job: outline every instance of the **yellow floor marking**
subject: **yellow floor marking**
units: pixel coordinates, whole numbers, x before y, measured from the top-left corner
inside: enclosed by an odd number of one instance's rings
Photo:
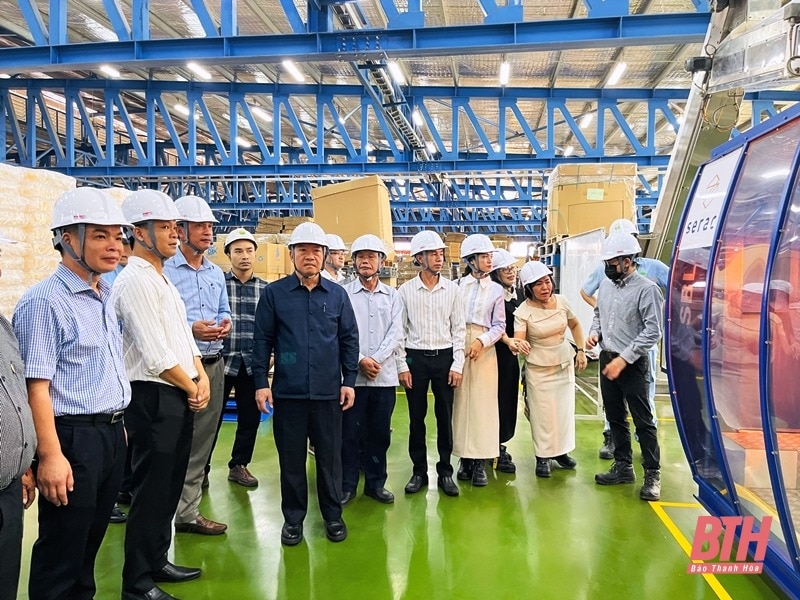
[[[650,502],[649,504],[678,543],[688,557],[691,555],[691,544],[665,511],[663,506],[670,506],[685,505],[681,507],[699,507],[699,504],[659,502]],[[702,576],[720,600],[732,600],[731,596],[727,592],[717,578],[711,574],[702,574]],[[691,561],[696,564],[703,564],[705,561]]]

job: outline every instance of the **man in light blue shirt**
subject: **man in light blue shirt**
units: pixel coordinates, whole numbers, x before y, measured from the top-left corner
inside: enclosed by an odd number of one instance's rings
[[[175,517],[175,532],[217,535],[226,531],[227,525],[204,518],[199,512],[203,484],[216,438],[217,427],[224,404],[224,362],[222,357],[223,341],[231,329],[231,315],[224,272],[203,255],[213,242],[213,223],[217,222],[205,201],[197,196],[186,196],[176,200],[175,204],[181,216],[178,233],[181,244],[178,252],[164,263],[164,274],[177,289],[186,306],[187,319],[201,354],[201,361],[210,381],[210,399],[207,409],[195,414],[191,452],[182,494]]]
[[[387,477],[386,456],[391,440],[390,431],[391,419],[396,400],[396,387],[399,383],[394,353],[403,343],[403,304],[398,292],[380,281],[378,276],[386,256],[384,245],[378,237],[367,233],[352,243],[351,254],[358,278],[344,286],[350,298],[358,325],[359,337],[359,369],[355,386],[355,402],[352,409],[344,413],[342,429],[342,505],[355,500],[359,474],[361,440],[364,440],[365,495],[385,504],[394,503],[394,495],[384,487]]]
[[[641,257],[637,257],[635,266],[638,273],[656,284],[664,294],[669,284],[669,267],[659,260]],[[582,299],[593,307],[597,306],[595,297],[602,281],[606,278],[604,271],[604,263],[601,262],[582,285],[580,292]],[[658,346],[656,345],[648,350],[650,375],[649,388],[649,401],[655,424],[657,427],[657,415],[655,405],[655,400],[658,359]],[[613,458],[614,448],[608,420],[606,418],[603,432],[604,442],[599,451],[600,458],[609,460]],[[635,225],[627,219],[620,219],[611,224],[609,234],[622,232],[637,238],[638,234]]]

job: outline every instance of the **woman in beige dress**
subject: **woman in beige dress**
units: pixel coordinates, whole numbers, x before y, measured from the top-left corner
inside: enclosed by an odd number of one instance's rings
[[[555,294],[551,271],[541,262],[529,262],[522,269],[520,275],[526,300],[515,311],[514,337],[529,342],[530,350],[526,353],[525,370],[527,402],[536,458],[536,476],[545,477],[551,476],[551,459],[564,469],[573,469],[577,463],[569,454],[575,447],[575,369],[582,371],[588,363],[582,348],[576,352],[564,335],[568,326],[575,340],[585,340],[581,326],[564,295]]]

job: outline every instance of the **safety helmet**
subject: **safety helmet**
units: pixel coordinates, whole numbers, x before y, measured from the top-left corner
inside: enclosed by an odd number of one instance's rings
[[[616,233],[620,233],[638,235],[639,232],[637,227],[630,219],[616,219],[609,227],[608,234],[611,235]]]
[[[552,271],[540,261],[528,261],[522,268],[520,272],[520,279],[523,286],[533,283],[546,276],[552,275]]]
[[[503,269],[510,266],[515,265],[516,261],[515,257],[511,253],[504,249],[497,249],[493,255],[492,266],[492,271]]]
[[[54,231],[68,226],[82,224],[107,225],[117,225],[129,227],[130,223],[110,194],[99,189],[88,187],[81,187],[69,191],[61,195],[55,202],[50,229]]]
[[[347,248],[341,237],[335,234],[326,234],[327,244],[329,251],[340,250],[346,252]]]
[[[132,193],[126,197],[122,204],[122,211],[128,222],[135,224],[155,220],[165,221],[180,220],[181,216],[175,204],[167,194],[157,190],[143,189]]]
[[[205,200],[197,196],[192,195],[188,195],[177,199],[175,205],[180,215],[179,221],[185,222],[204,223],[208,222],[217,223],[218,221],[214,216],[210,208]]]
[[[776,279],[769,282],[769,291],[775,290],[784,292],[787,294],[791,294],[792,290],[792,286],[790,282],[785,280]]]
[[[351,256],[353,259],[358,252],[368,250],[377,252],[381,254],[384,259],[386,256],[386,251],[385,246],[382,240],[373,234],[365,234],[355,239],[351,247]]]
[[[18,244],[17,240],[12,239],[5,236],[1,230],[0,233],[0,244]]]
[[[227,235],[224,246],[225,252],[227,252],[229,245],[237,241],[244,240],[251,241],[257,250],[258,245],[253,235],[247,230],[243,228],[238,228]]]
[[[310,222],[305,222],[298,225],[292,234],[288,245],[291,249],[294,245],[307,243],[319,245],[327,249],[328,242],[327,237],[324,231],[318,224]]]
[[[461,243],[460,257],[464,259],[476,254],[491,253],[495,252],[496,249],[489,238],[483,234],[471,234]]]
[[[633,235],[624,233],[617,233],[609,235],[604,241],[601,250],[601,260],[608,260],[622,256],[635,256],[641,253],[641,248],[637,240]]]
[[[441,237],[435,231],[425,230],[415,234],[410,243],[410,254],[414,256],[422,252],[443,249],[446,247]]]

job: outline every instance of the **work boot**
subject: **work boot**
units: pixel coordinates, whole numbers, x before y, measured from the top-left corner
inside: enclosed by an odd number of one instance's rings
[[[615,446],[610,431],[604,431],[603,433],[604,441],[602,446],[599,451],[599,458],[609,460],[613,459],[614,457]]]
[[[511,455],[506,450],[506,446],[501,445],[499,455],[495,462],[495,470],[505,473],[516,473],[516,467],[512,460]]]
[[[661,481],[659,469],[645,469],[644,482],[640,491],[639,495],[642,500],[651,501],[658,501],[660,497]]]
[[[551,477],[551,467],[549,458],[544,458],[536,457],[536,465],[535,472],[536,476],[541,477]]]
[[[488,485],[488,478],[485,471],[485,461],[482,459],[474,459],[472,462],[472,485],[476,487],[482,487]]]
[[[472,459],[461,458],[463,459],[459,459],[459,469],[457,473],[457,479],[461,481],[468,481],[472,479],[473,475],[473,466],[475,461]]]
[[[602,485],[613,485],[627,483],[633,483],[635,480],[635,474],[632,465],[629,463],[619,462],[615,461],[612,465],[608,472],[596,474],[595,479],[596,483]]]
[[[577,466],[577,461],[572,457],[568,454],[564,454],[556,457],[554,459],[559,466],[564,469],[573,469]]]

